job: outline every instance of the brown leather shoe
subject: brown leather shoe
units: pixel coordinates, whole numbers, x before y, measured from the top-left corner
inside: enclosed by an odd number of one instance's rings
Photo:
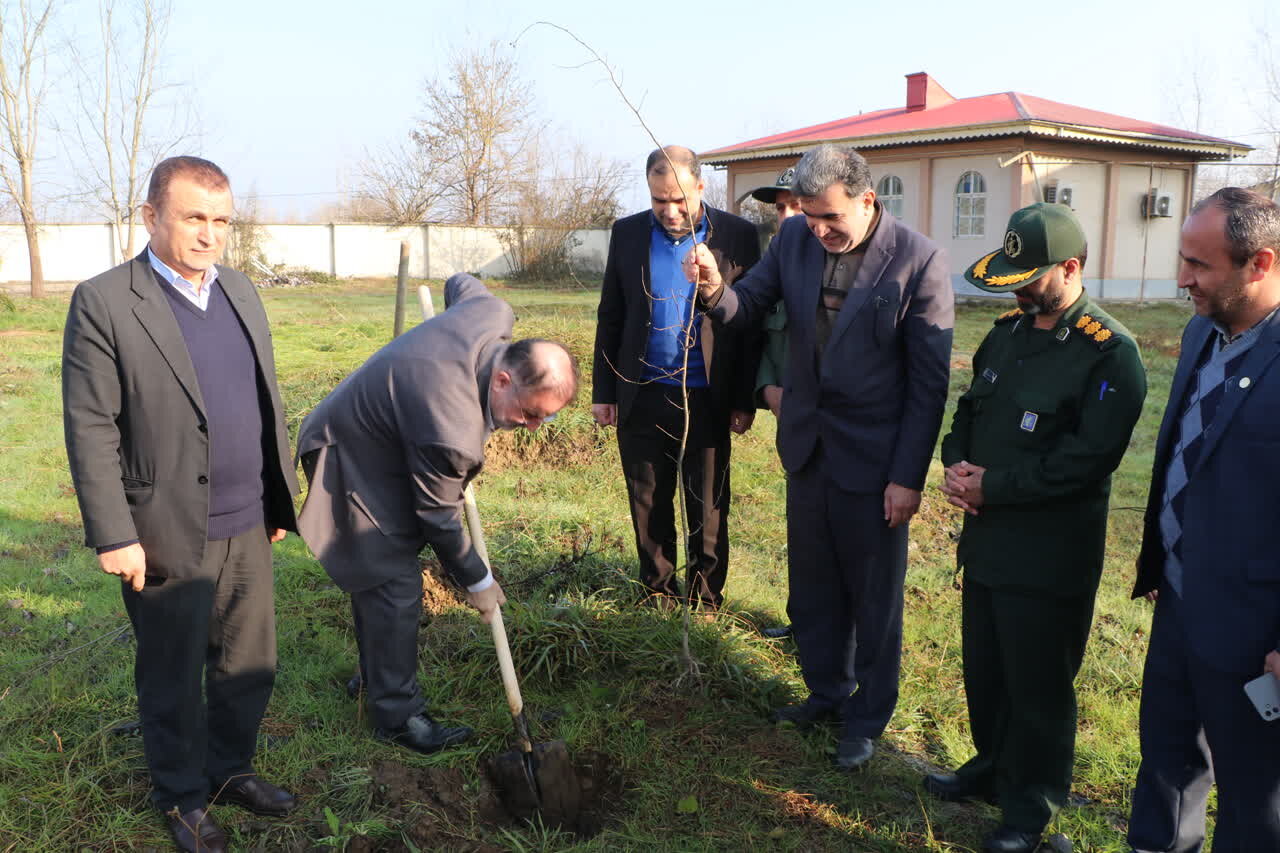
[[[165,813],[168,827],[178,848],[185,853],[224,853],[227,849],[227,838],[212,816],[203,808],[197,808],[183,814],[178,813],[177,806]]]
[[[224,785],[214,787],[212,802],[236,804],[261,816],[284,816],[296,807],[297,801],[294,795],[262,779],[255,774],[237,777],[227,781]]]

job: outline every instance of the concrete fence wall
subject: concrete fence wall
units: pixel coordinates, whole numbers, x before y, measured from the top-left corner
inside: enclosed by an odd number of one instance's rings
[[[409,275],[420,278],[445,278],[457,272],[472,272],[488,277],[503,277],[511,273],[511,262],[500,241],[501,228],[431,224],[404,227],[357,224],[262,224],[259,246],[268,263],[315,270],[341,277],[394,276],[397,272],[400,242],[407,239],[410,249]],[[39,242],[46,281],[77,282],[91,277],[120,262],[114,232],[110,224],[49,224],[41,226]],[[22,225],[0,223],[0,282],[29,282],[29,257]],[[585,269],[603,271],[610,237],[608,228],[573,232],[571,253],[578,266]],[[138,252],[146,245],[147,234],[140,226],[135,232],[135,247]]]

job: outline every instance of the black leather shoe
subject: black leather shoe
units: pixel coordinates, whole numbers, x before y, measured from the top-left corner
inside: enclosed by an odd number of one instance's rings
[[[983,848],[984,853],[1033,853],[1039,848],[1042,836],[1040,832],[1030,832],[1003,825],[984,839]]]
[[[222,830],[205,808],[197,808],[180,815],[176,807],[165,813],[169,830],[179,850],[189,853],[224,853],[227,849],[227,839]]]
[[[992,802],[995,796],[988,786],[983,785],[971,777],[962,777],[956,774],[942,773],[935,773],[925,775],[923,782],[924,789],[939,800],[955,802],[978,799]]]
[[[346,683],[346,691],[349,697],[353,698],[357,698],[360,694],[363,688],[363,682],[361,674],[358,671],[350,677]]]
[[[791,636],[792,632],[792,625],[784,625],[786,626],[763,628],[759,631],[765,638],[772,639],[784,639]]]
[[[856,770],[865,765],[872,757],[875,751],[875,743],[869,738],[858,736],[842,737],[838,745],[835,761],[840,768],[847,770]]]
[[[296,807],[297,801],[294,795],[262,779],[256,775],[247,775],[233,778],[222,785],[214,785],[212,802],[220,804],[235,804],[261,816],[284,816]]]
[[[375,729],[375,738],[410,748],[425,754],[433,753],[444,748],[460,744],[470,739],[473,733],[471,728],[463,726],[447,727],[437,722],[425,713],[420,713],[407,719],[403,725],[391,730],[379,728]]]
[[[833,723],[841,721],[839,711],[835,708],[815,702],[810,699],[802,703],[784,706],[774,709],[771,713],[770,718],[773,723],[791,723],[800,729],[807,729],[819,723]]]

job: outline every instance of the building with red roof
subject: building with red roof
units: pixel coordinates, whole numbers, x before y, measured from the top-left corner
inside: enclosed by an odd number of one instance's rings
[[[1180,224],[1190,208],[1197,164],[1246,156],[1250,145],[1014,92],[956,99],[925,72],[907,75],[906,106],[879,110],[701,152],[703,163],[725,168],[730,198],[737,205],[755,188],[769,184],[806,151],[822,143],[853,145],[868,159],[879,198],[889,211],[949,250],[957,292],[981,294],[960,275],[972,261],[1000,244],[1008,217],[1015,209],[1041,200],[1069,204],[1080,218],[1090,245],[1085,284],[1095,298],[1176,297],[1177,242]]]

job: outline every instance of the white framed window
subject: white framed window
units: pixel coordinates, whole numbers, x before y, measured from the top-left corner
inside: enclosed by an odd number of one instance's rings
[[[955,193],[954,238],[985,237],[985,216],[986,188],[985,181],[981,174],[975,171],[968,171],[961,175],[957,183]]]
[[[877,187],[877,195],[885,210],[897,218],[901,219],[903,215],[904,195],[903,182],[897,175],[886,175],[879,180]]]

